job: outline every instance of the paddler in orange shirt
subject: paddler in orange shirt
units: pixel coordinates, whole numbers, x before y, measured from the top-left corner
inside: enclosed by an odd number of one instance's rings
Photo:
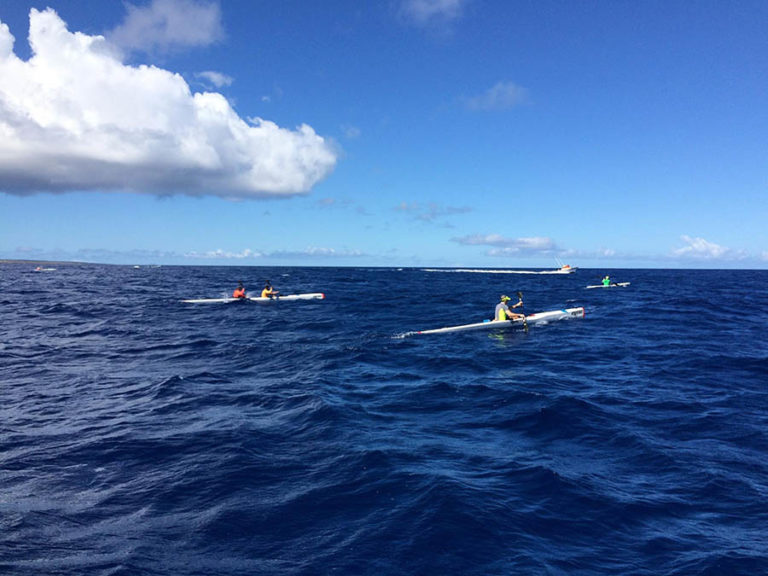
[[[238,286],[234,291],[232,297],[234,298],[238,298],[242,299],[246,298],[246,294],[245,289],[241,280],[238,284]]]

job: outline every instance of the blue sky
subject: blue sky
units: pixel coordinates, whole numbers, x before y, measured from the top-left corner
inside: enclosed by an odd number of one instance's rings
[[[768,268],[768,3],[761,1],[550,2],[463,0],[304,1],[104,0],[94,3],[59,0],[38,2],[0,2],[0,258],[75,260],[131,264],[554,267],[557,260],[584,267]]]

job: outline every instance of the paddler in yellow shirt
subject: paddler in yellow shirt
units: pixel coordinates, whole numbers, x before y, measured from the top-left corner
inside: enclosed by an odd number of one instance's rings
[[[270,281],[267,281],[264,288],[261,293],[261,298],[274,298],[280,293],[272,288]]]
[[[511,308],[517,308],[523,306],[522,298],[514,305],[510,307],[507,303],[512,299],[508,296],[502,294],[500,297],[500,302],[496,305],[494,321],[498,321],[522,319],[526,318],[523,314],[519,314],[512,312]]]

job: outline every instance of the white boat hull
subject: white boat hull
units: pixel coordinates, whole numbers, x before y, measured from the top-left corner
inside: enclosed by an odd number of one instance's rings
[[[206,303],[226,303],[246,301],[265,303],[284,301],[311,300],[324,299],[324,293],[307,293],[305,294],[298,294],[281,296],[279,295],[272,298],[263,297],[230,298],[208,299],[187,299],[181,301],[184,303],[191,303],[195,304]]]
[[[420,335],[446,333],[465,331],[478,330],[506,329],[511,327],[529,325],[566,319],[571,318],[583,318],[585,314],[584,307],[566,309],[549,311],[531,314],[525,317],[525,323],[522,319],[498,321],[487,321],[476,323],[414,332],[411,334]]]

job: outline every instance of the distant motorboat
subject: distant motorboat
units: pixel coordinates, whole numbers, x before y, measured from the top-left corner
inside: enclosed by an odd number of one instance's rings
[[[573,273],[578,268],[572,267],[568,264],[564,264],[559,258],[556,258],[556,261],[559,267],[557,270],[548,273],[563,274],[568,274]]]
[[[576,267],[572,267],[566,264],[555,270],[547,271],[543,271],[539,273],[543,274],[569,274],[574,272],[578,269]]]

